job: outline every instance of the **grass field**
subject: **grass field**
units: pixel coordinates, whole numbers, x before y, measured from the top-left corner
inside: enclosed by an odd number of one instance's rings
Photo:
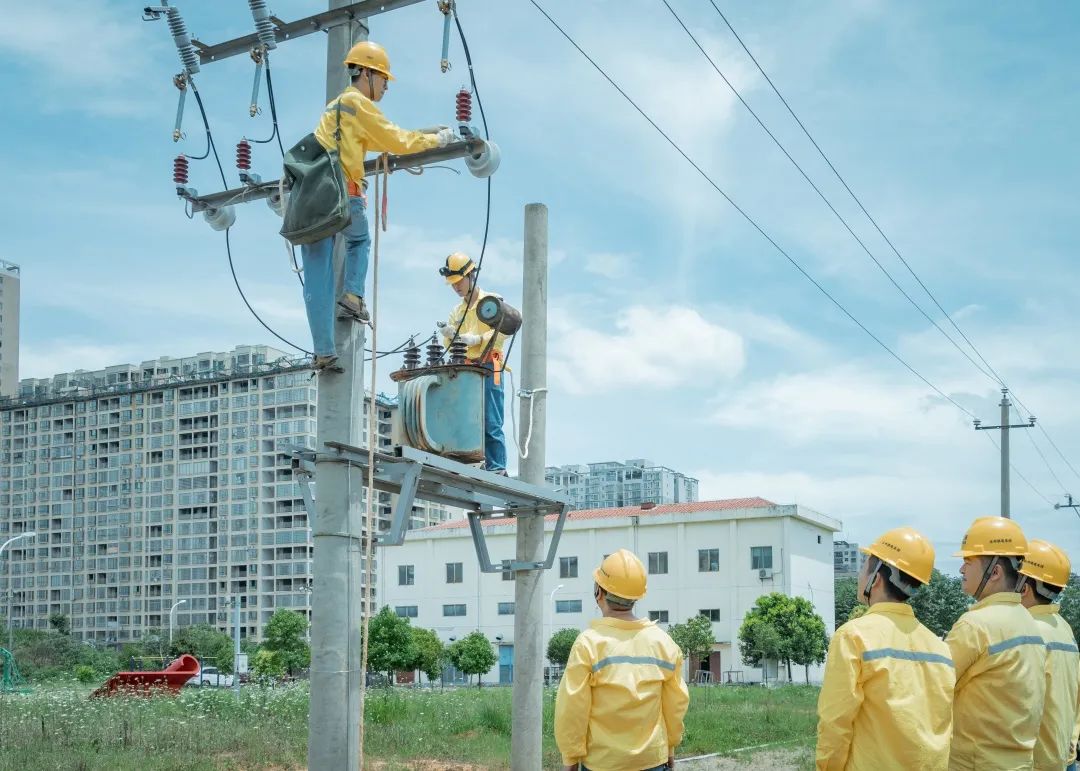
[[[300,769],[305,767],[308,699],[307,684],[275,689],[245,688],[238,702],[230,691],[187,689],[177,698],[120,698],[88,700],[89,688],[74,686],[44,686],[29,694],[0,696],[0,769],[195,771],[227,769]],[[508,688],[417,691],[400,689],[369,692],[366,711],[366,757],[384,762],[369,764],[382,769],[506,769],[509,765],[511,692]],[[797,750],[802,766],[815,729],[816,688],[793,686],[782,688],[693,688],[685,740],[678,753],[679,757],[730,751],[751,746],[787,742],[780,747]],[[555,691],[545,693],[544,743],[546,768],[560,768],[551,730]],[[748,758],[754,753],[740,752],[737,757]],[[445,761],[441,764],[423,764],[428,760]]]

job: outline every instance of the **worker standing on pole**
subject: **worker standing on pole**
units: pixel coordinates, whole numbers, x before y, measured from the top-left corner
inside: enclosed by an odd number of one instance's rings
[[[949,767],[954,771],[1032,769],[1034,749],[1042,717],[1045,690],[1044,673],[1047,653],[1039,625],[1021,604],[1021,596],[1015,591],[1028,542],[1017,522],[1003,517],[983,517],[975,520],[965,535],[957,556],[963,557],[962,590],[977,601],[958,619],[946,638],[956,669],[957,681],[954,702],[954,728]]]
[[[364,299],[370,240],[366,211],[364,164],[367,152],[410,154],[447,145],[454,137],[451,129],[442,127],[436,135],[401,129],[389,121],[376,105],[385,94],[392,77],[388,55],[381,45],[363,40],[351,48],[344,61],[351,78],[351,84],[340,96],[329,103],[314,133],[318,142],[327,150],[338,150],[350,197],[351,221],[344,231],[346,249],[343,293],[338,298],[333,265],[333,236],[301,247],[305,279],[304,298],[315,354],[315,368],[320,369],[333,365],[337,357],[334,336],[335,305],[341,312],[362,322],[370,320]]]
[[[484,298],[493,294],[479,289],[476,263],[459,251],[448,255],[439,272],[462,301],[450,312],[448,321],[440,326],[445,345],[449,346],[455,339],[467,345],[466,359],[489,370],[484,384],[485,470],[506,476],[507,455],[503,428],[504,414],[504,396],[502,377],[505,366],[503,351],[506,336],[491,328],[479,320],[476,314],[477,304]]]
[[[689,696],[683,677],[683,657],[680,648],[654,622],[633,616],[634,603],[646,594],[646,571],[638,557],[628,550],[621,549],[607,556],[594,572],[594,598],[604,618],[592,621],[589,628],[580,634],[574,643],[558,691],[554,722],[555,738],[564,761],[564,771],[617,771],[630,770],[662,771],[673,768],[675,748],[681,743]]]
[[[1031,540],[1021,570],[1021,578],[1017,588],[1023,604],[1037,623],[1047,649],[1045,676],[1046,688],[1042,718],[1034,751],[1034,771],[1059,771],[1074,762],[1073,734],[1077,716],[1078,683],[1080,679],[1080,655],[1072,629],[1059,613],[1061,606],[1055,603],[1067,584],[1071,570],[1070,560],[1062,550],[1046,541]]]
[[[948,646],[917,620],[908,602],[920,586],[929,583],[936,554],[926,537],[908,526],[886,532],[862,552],[870,555],[859,573],[860,602],[869,606],[867,613],[842,625],[831,639],[818,708],[819,713],[816,766],[819,771],[899,768],[926,771],[945,771],[948,767],[955,672]]]

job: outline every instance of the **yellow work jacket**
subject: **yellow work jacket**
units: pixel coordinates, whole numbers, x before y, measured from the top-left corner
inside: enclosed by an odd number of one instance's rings
[[[1001,592],[982,599],[961,616],[946,637],[956,668],[957,681],[954,702],[954,728],[949,769],[964,771],[991,769],[998,771],[1018,771],[1032,768],[1034,748],[1043,710],[1046,649],[1039,626],[1023,606],[1017,593]]]
[[[1080,656],[1071,627],[1059,614],[1060,606],[1055,604],[1031,606],[1028,610],[1037,623],[1047,649],[1045,676],[1046,689],[1041,723],[1034,751],[1034,771],[1060,771],[1074,759],[1075,753],[1072,743],[1077,717],[1078,678],[1080,674]]]
[[[478,319],[475,308],[481,299],[495,294],[476,288],[472,294],[474,300],[467,308],[464,298],[451,312],[446,326],[442,328],[444,343],[448,344],[461,325],[459,334],[475,334],[481,336],[481,342],[468,347],[466,355],[471,360],[478,360],[484,353],[493,334],[496,338],[489,355],[494,361],[496,371],[501,371],[504,367],[502,360],[502,351],[507,336],[496,332]]]
[[[604,618],[593,621],[574,643],[557,695],[554,724],[556,742],[566,765],[582,763],[592,771],[638,771],[663,764],[682,740],[684,716],[689,702],[689,694],[682,675],[683,655],[671,638],[652,621]]]
[[[886,769],[909,769],[913,771],[945,771],[948,765],[955,673],[948,647],[915,618],[911,607],[905,603],[882,602],[872,605],[865,614],[839,627],[830,643],[820,698],[816,763],[818,771],[882,771]]]
[[[337,119],[337,106],[340,99],[341,106],[341,141],[339,156],[347,179],[359,185],[364,178],[364,164],[367,152],[386,152],[400,155],[416,153],[439,146],[437,136],[399,128],[387,119],[372,100],[365,96],[355,86],[351,86],[328,104],[314,133],[320,144],[327,150],[335,149],[338,143],[335,139]]]

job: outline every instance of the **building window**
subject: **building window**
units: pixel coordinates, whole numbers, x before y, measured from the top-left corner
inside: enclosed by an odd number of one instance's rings
[[[822,543],[822,538],[820,534],[818,535],[817,536],[817,543],[820,544]]]
[[[582,610],[582,600],[556,600],[556,613],[580,613]]]
[[[659,610],[657,611],[649,611],[649,619],[654,622],[661,623],[669,623],[669,612],[666,610]]]
[[[415,565],[398,565],[398,584],[402,586],[410,586],[415,584]]]
[[[668,574],[668,552],[650,552],[648,555],[648,570],[649,574]]]
[[[409,618],[414,619],[418,617],[418,606],[413,605],[411,606],[396,606],[395,609],[396,615],[403,618]]]
[[[761,547],[751,547],[751,551],[752,569],[756,570],[765,569],[772,569],[773,565],[772,550],[772,546],[765,546]]]
[[[444,617],[462,617],[466,615],[466,604],[443,604],[443,613]]]
[[[453,583],[462,583],[463,579],[463,563],[459,562],[453,563],[446,563],[446,581],[448,584]]]
[[[515,602],[498,602],[498,615],[514,615],[515,609]]]
[[[578,576],[578,559],[575,555],[574,557],[560,557],[560,578],[574,578]]]
[[[699,559],[699,572],[719,572],[719,549],[698,549]]]
[[[720,615],[720,609],[703,609],[699,611],[699,615],[706,617],[710,622],[718,622],[721,620]]]

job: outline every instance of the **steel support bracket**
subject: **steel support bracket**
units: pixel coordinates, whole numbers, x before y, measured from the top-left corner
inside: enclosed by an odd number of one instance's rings
[[[392,453],[374,452],[374,489],[399,496],[393,508],[390,530],[375,536],[378,545],[394,546],[403,544],[415,499],[425,500],[465,509],[481,571],[486,573],[550,569],[554,563],[569,507],[568,495],[548,488],[505,477],[435,455],[404,446],[396,446]],[[519,517],[555,515],[555,523],[545,560],[541,562],[491,561],[483,524],[509,522]],[[306,448],[293,448],[293,473],[302,485],[302,492],[310,516],[314,506],[307,483],[317,462],[343,462],[366,473],[370,463],[367,449],[328,441],[325,453],[318,453]]]

